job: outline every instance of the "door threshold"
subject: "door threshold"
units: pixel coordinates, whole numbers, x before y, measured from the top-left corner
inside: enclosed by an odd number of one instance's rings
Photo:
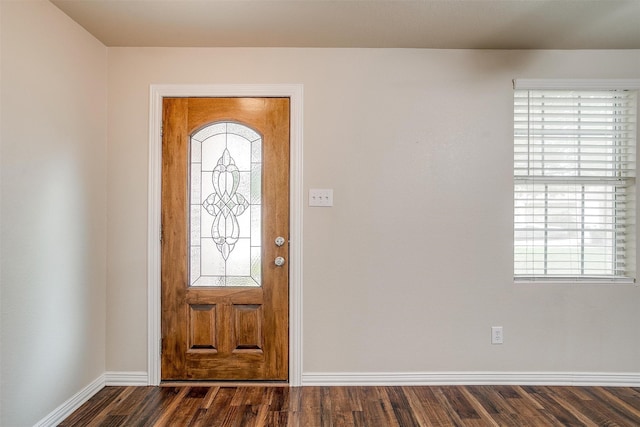
[[[226,381],[218,380],[205,380],[207,381],[199,380],[162,380],[159,387],[183,387],[187,386],[194,387],[244,387],[242,386],[251,387],[289,387],[290,383],[287,381],[242,381],[224,380]]]

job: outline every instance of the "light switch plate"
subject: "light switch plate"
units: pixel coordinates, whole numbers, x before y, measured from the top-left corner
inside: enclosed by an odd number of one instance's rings
[[[333,189],[309,189],[309,206],[320,207],[329,207],[333,206]]]

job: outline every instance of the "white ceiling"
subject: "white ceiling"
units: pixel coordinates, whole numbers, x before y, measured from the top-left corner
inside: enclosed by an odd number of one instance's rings
[[[521,49],[640,49],[640,0],[302,0],[50,0],[107,46],[170,47],[359,47]]]

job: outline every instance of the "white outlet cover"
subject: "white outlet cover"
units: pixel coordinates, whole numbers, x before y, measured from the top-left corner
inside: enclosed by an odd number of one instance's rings
[[[494,326],[492,327],[491,328],[491,343],[494,344],[503,344],[504,340],[503,331],[503,327],[501,326]]]

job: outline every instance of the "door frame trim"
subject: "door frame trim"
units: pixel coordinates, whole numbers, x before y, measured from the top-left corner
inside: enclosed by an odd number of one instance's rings
[[[164,97],[286,97],[290,99],[290,203],[289,290],[289,386],[300,386],[302,378],[302,264],[303,158],[303,84],[151,84],[150,87],[149,122],[148,231],[147,264],[148,314],[148,385],[159,385],[161,377],[161,341],[161,247],[160,243],[162,143],[162,102]]]

